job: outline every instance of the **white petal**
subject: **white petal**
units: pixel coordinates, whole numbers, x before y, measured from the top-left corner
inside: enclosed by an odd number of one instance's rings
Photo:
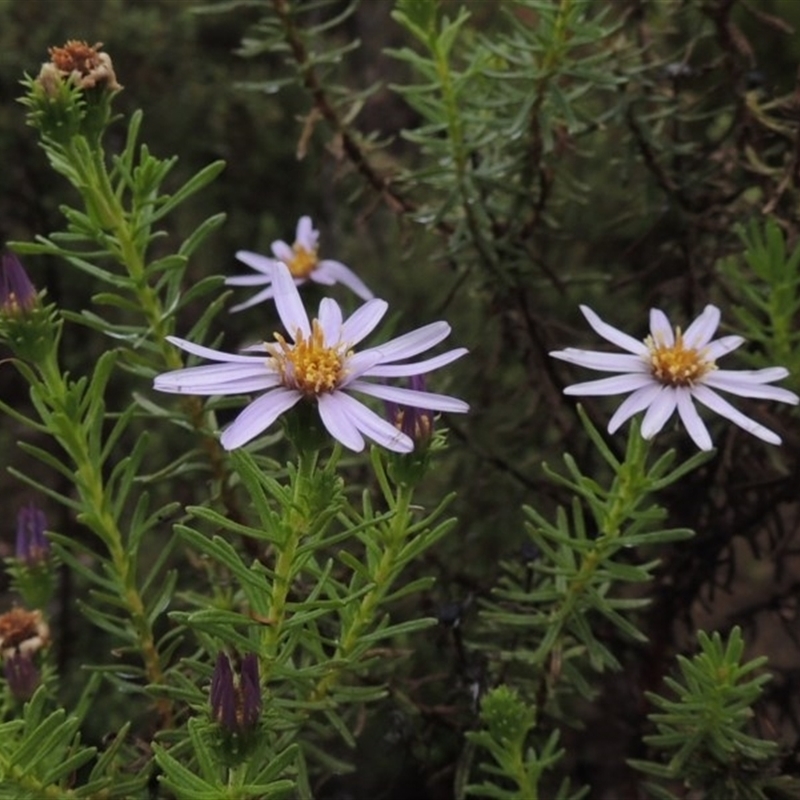
[[[608,427],[608,432],[612,434],[618,430],[620,426],[635,414],[647,408],[661,390],[661,385],[654,382],[637,390],[627,398],[619,406],[609,422]]]
[[[333,286],[337,281],[329,274],[320,270],[318,266],[315,266],[309,277],[311,280],[320,285],[327,286]]]
[[[711,340],[719,325],[721,314],[719,308],[709,304],[705,308],[701,314],[693,321],[683,334],[683,340],[686,347],[693,349],[699,349],[706,346]]]
[[[715,361],[725,355],[736,349],[744,343],[744,338],[739,336],[727,336],[711,342],[703,348],[699,348],[703,357],[709,360]]]
[[[312,221],[309,216],[302,216],[298,222],[296,230],[296,243],[303,247],[306,251],[311,252],[316,248],[319,234],[313,227]]]
[[[373,299],[363,304],[346,320],[343,326],[341,341],[349,346],[356,345],[369,335],[379,323],[388,309],[388,304],[385,300]]]
[[[229,277],[225,279],[225,285],[232,286],[259,286],[271,284],[272,280],[271,276],[260,274],[254,275],[245,275]]]
[[[340,283],[346,286],[358,296],[365,300],[369,300],[374,297],[373,293],[349,267],[337,261],[325,259],[319,262],[315,275],[317,274],[329,276],[335,281]]]
[[[381,352],[374,350],[368,350],[348,357],[343,367],[344,377],[339,385],[341,389],[345,387],[354,380],[371,371],[375,366],[381,362]]]
[[[405,453],[413,451],[413,443],[411,439],[386,420],[380,417],[361,403],[343,392],[332,393],[339,408],[339,412],[347,415],[352,424],[368,437],[387,449],[397,452]]]
[[[274,259],[268,257],[251,251],[241,250],[235,253],[236,259],[259,272],[263,274],[271,279],[272,270],[275,262]]]
[[[796,405],[800,399],[796,394],[784,388],[767,385],[760,381],[755,381],[748,377],[746,373],[733,371],[712,371],[703,376],[701,383],[708,386],[742,397],[772,400]]]
[[[351,420],[339,399],[342,395],[341,391],[330,394],[321,394],[318,398],[318,408],[321,419],[325,427],[331,435],[349,449],[358,452],[362,451],[365,443],[361,434]]]
[[[279,384],[280,379],[277,374],[269,371],[263,362],[260,367],[256,365],[249,367],[241,364],[207,365],[172,371],[158,376],[154,379],[154,389],[166,392],[202,395],[227,394],[238,394],[270,388]]]
[[[246,309],[270,299],[274,296],[274,288],[272,284],[266,287],[266,288],[252,296],[248,300],[231,307],[230,313],[235,313]]]
[[[447,337],[451,330],[450,325],[445,321],[435,322],[379,345],[374,348],[382,353],[382,362],[387,363],[411,357],[430,349]]]
[[[598,315],[587,306],[581,304],[580,308],[590,325],[600,336],[627,351],[639,355],[646,355],[648,352],[647,348],[643,342],[638,340],[602,321]]]
[[[159,375],[155,379],[156,384],[165,379],[179,378],[187,388],[197,384],[224,383],[241,378],[247,378],[261,376],[268,374],[268,368],[263,358],[260,364],[256,361],[248,365],[237,363],[217,363],[191,367],[176,370]]]
[[[286,264],[290,263],[294,257],[294,253],[291,246],[281,240],[277,240],[272,243],[271,248],[276,259]]]
[[[303,397],[299,391],[286,388],[279,388],[267,393],[250,403],[223,432],[220,440],[223,447],[227,450],[236,449],[256,437],[269,427],[283,413],[295,405]]]
[[[399,365],[379,365],[367,370],[363,374],[372,377],[402,377],[425,374],[453,362],[468,352],[467,348],[458,348],[424,361]]]
[[[658,309],[651,309],[650,314],[650,332],[655,344],[658,346],[670,347],[674,345],[674,333],[673,328],[664,312]]]
[[[680,417],[688,433],[697,446],[702,450],[709,450],[713,449],[713,444],[708,429],[695,408],[690,391],[684,387],[677,389],[677,406]]]
[[[790,374],[786,368],[780,367],[771,367],[755,370],[717,370],[712,374],[728,377],[741,377],[752,383],[768,383],[784,379]]]
[[[639,389],[653,384],[654,380],[650,374],[626,374],[577,384],[565,388],[564,393],[568,395],[579,396],[600,396],[621,394]]]
[[[650,365],[639,355],[600,352],[601,351],[590,351],[574,348],[568,348],[564,350],[549,352],[550,356],[576,365],[601,371],[630,373],[649,371]]]
[[[287,332],[295,341],[298,329],[307,339],[310,335],[311,329],[308,317],[293,279],[287,266],[278,263],[273,271],[273,284],[275,301],[279,316]]]
[[[154,385],[157,390],[177,393],[210,396],[240,395],[258,393],[277,387],[282,383],[278,375],[263,375],[258,377],[242,378],[224,383],[197,384],[173,389],[165,388],[160,384]]]
[[[642,422],[641,429],[642,438],[650,439],[658,433],[675,411],[677,403],[677,393],[674,388],[663,386],[660,391],[651,402]]]
[[[251,364],[260,361],[263,365],[263,360],[255,356],[250,356],[227,353],[199,345],[193,343],[175,336],[167,336],[167,341],[189,353],[215,361],[231,363],[246,363]]]
[[[780,437],[776,434],[740,412],[712,390],[703,385],[695,385],[691,390],[693,397],[713,411],[729,420],[746,431],[765,441],[776,445],[781,443]]]
[[[333,300],[329,298],[325,298],[320,302],[318,319],[323,331],[325,342],[327,346],[332,346],[340,342],[342,330],[342,313],[338,304]]]
[[[469,405],[462,400],[444,395],[379,384],[373,384],[362,381],[354,381],[348,385],[348,391],[355,391],[405,406],[436,411],[460,413],[466,413],[469,409]]]
[[[268,352],[266,342],[260,341],[242,348],[240,350],[241,353],[260,353],[267,354]]]

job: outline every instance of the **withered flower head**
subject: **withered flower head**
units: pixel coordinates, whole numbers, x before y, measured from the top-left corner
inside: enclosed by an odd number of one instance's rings
[[[55,77],[53,73],[53,67],[63,79],[71,79],[75,85],[82,89],[90,89],[101,85],[112,92],[121,90],[122,86],[117,82],[111,59],[106,53],[100,52],[102,42],[90,47],[85,41],[70,40],[62,47],[52,47],[48,50],[52,60],[43,66],[39,78],[46,91]]]
[[[0,616],[0,651],[4,659],[10,658],[16,654],[31,655],[46,645],[49,640],[49,629],[39,610],[29,611],[22,608],[14,608]]]

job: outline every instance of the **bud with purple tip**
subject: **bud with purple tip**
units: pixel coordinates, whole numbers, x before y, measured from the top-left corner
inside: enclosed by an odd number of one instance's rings
[[[0,269],[0,313],[7,316],[17,316],[24,315],[33,310],[40,302],[34,286],[17,256],[12,253],[5,253],[2,257],[2,261]]]
[[[30,654],[15,652],[14,654],[4,659],[4,676],[11,694],[20,702],[24,702],[30,699],[41,682],[41,675],[36,667]]]
[[[262,706],[257,655],[251,654],[244,656],[238,664],[238,674],[234,670],[229,657],[221,652],[217,658],[212,678],[210,693],[211,716],[230,734],[240,734],[248,732],[255,728],[261,715]]]
[[[16,544],[15,555],[18,562],[30,568],[40,566],[46,563],[49,557],[50,549],[50,544],[44,533],[47,526],[47,521],[44,512],[32,503],[19,509],[17,516],[16,529]]]
[[[52,352],[57,343],[60,327],[60,321],[53,305],[46,306],[42,304],[40,297],[18,257],[11,253],[4,253],[0,262],[0,342],[5,342],[20,359],[34,363],[40,363]]]
[[[387,401],[386,406],[388,418],[400,431],[410,437],[414,443],[415,450],[423,448],[429,443],[433,432],[433,412],[427,409],[422,409],[400,405]],[[409,389],[416,391],[425,392],[427,387],[424,375],[414,375],[409,378]]]

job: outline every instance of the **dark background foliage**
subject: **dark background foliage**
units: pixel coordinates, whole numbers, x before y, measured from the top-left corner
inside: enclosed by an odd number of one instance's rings
[[[554,126],[555,140],[531,167],[538,211],[500,272],[492,273],[470,249],[454,250],[444,227],[424,226],[374,193],[327,125],[312,115],[313,100],[296,84],[274,94],[242,87],[288,74],[281,58],[263,53],[244,58],[236,53],[264,13],[258,3],[198,4],[183,0],[0,0],[0,241],[25,240],[63,227],[59,204],[72,199],[65,184],[50,171],[16,101],[23,72],[36,73],[50,46],[72,38],[103,42],[124,88],[115,105],[124,117],[144,109],[143,141],[159,156],[180,155],[174,185],[216,158],[228,162],[223,176],[172,219],[170,235],[178,238],[211,213],[226,211],[227,223],[192,261],[191,278],[236,271],[236,249],[267,250],[273,238],[291,239],[297,217],[309,212],[322,229],[324,249],[355,268],[392,306],[398,331],[444,317],[454,326],[452,341],[472,352],[434,387],[466,397],[474,407],[469,417],[449,420],[451,448],[428,486],[429,500],[456,488],[459,526],[417,569],[439,577],[435,591],[399,614],[438,614],[441,626],[413,642],[415,652],[392,678],[390,698],[369,713],[359,737],[355,776],[324,786],[320,797],[446,798],[453,781],[462,733],[475,723],[471,691],[491,678],[492,668],[469,643],[482,637],[476,610],[495,582],[502,560],[524,562],[528,553],[518,506],[524,502],[545,511],[564,499],[539,468],[569,450],[589,475],[596,458],[561,388],[576,378],[546,357],[550,348],[593,343],[576,309],[582,301],[631,334],[644,335],[647,308],[658,305],[686,322],[707,303],[733,299],[719,271],[720,260],[742,250],[733,226],[772,214],[793,244],[798,234],[800,4],[792,0],[682,2],[598,1],[596,5],[617,18],[621,36],[642,46],[640,61],[618,66],[625,79],[588,98],[583,111],[603,121],[574,132]],[[666,552],[643,628],[651,640],[644,646],[616,643],[626,670],[607,679],[585,729],[568,734],[575,778],[592,782],[596,797],[635,797],[625,763],[645,727],[644,691],[657,688],[675,653],[690,647],[693,631],[742,624],[752,652],[768,654],[775,677],[757,719],[763,734],[781,740],[785,770],[797,771],[800,739],[800,627],[797,617],[800,429],[795,414],[749,406],[785,437],[781,455],[719,420],[713,428],[719,455],[663,498],[673,524],[695,528],[697,537]],[[390,0],[365,0],[330,40],[363,40],[337,70],[335,78],[354,88],[380,82],[355,120],[355,131],[390,140],[382,149],[365,150],[383,175],[419,162],[416,149],[398,134],[419,124],[419,114],[388,87],[409,77],[407,65],[382,52],[406,41],[390,18]],[[76,310],[90,304],[91,280],[45,258],[27,262],[35,281],[59,304]],[[69,673],[104,640],[75,641],[72,617],[79,589],[65,575],[56,618],[60,668]],[[225,344],[272,331],[271,313],[258,308],[224,322]],[[0,478],[6,524],[0,543],[6,554],[12,544],[10,521],[29,493],[3,473]],[[65,333],[65,357],[76,374],[97,355],[73,327]],[[503,26],[497,2],[472,0],[473,30]],[[17,424],[5,419],[0,437],[3,467],[16,461]],[[4,400],[25,404],[24,388],[6,368],[0,379]],[[60,509],[51,508],[52,528],[79,536],[79,525]],[[662,439],[687,456],[693,446],[683,434],[668,430]],[[601,428],[611,405],[589,401],[587,410]],[[143,391],[121,380],[113,392]]]

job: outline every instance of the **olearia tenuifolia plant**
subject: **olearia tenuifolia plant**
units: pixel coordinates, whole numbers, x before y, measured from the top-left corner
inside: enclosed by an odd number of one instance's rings
[[[22,454],[8,469],[26,493],[5,567],[14,597],[0,611],[0,798],[331,798],[337,796],[424,796],[570,800],[608,789],[596,768],[610,739],[623,777],[609,796],[766,798],[794,790],[788,747],[777,744],[763,698],[773,684],[765,658],[747,658],[741,628],[706,634],[678,627],[706,595],[678,584],[697,554],[723,547],[709,535],[721,487],[712,480],[738,458],[790,474],[791,418],[784,408],[796,405],[797,257],[778,227],[756,222],[720,239],[727,249],[685,296],[658,286],[658,302],[632,292],[610,307],[605,300],[614,265],[579,271],[563,231],[591,195],[574,164],[613,141],[615,178],[645,168],[692,221],[707,198],[680,169],[697,109],[683,106],[671,52],[657,18],[586,0],[516,0],[484,6],[401,0],[390,10],[400,44],[384,51],[398,69],[390,90],[414,111],[398,148],[354,123],[373,91],[348,75],[347,58],[358,46],[346,27],[379,4],[270,0],[241,53],[280,55],[281,73],[256,86],[264,96],[289,87],[309,101],[295,153],[332,153],[340,182],[324,188],[365,209],[357,224],[379,226],[378,204],[397,218],[409,259],[365,268],[320,211],[279,222],[295,239],[237,243],[230,255],[251,269],[198,277],[193,265],[227,220],[216,212],[183,234],[174,213],[201,206],[204,188],[226,176],[219,161],[178,182],[175,163],[141,142],[143,112],[116,118],[115,96],[137,92],[100,46],[76,40],[51,49],[51,60],[24,82],[28,119],[51,166],[70,188],[64,230],[9,244],[0,275],[0,338],[11,354],[1,364],[26,382],[30,402],[2,402]],[[67,308],[44,285],[42,265],[90,279],[93,293]],[[390,780],[364,751],[388,742],[392,762],[425,774],[424,785]],[[456,666],[442,668],[435,605],[444,594],[461,611],[448,617]],[[623,352],[581,349],[586,332],[568,325],[579,306],[593,331]],[[499,469],[526,489],[518,503],[492,490],[489,472]],[[733,23],[709,3],[685,14],[707,15],[721,42]],[[431,295],[425,306],[385,301],[399,284]],[[501,563],[476,546],[475,530],[489,530]],[[572,386],[573,367],[612,374]],[[793,190],[783,175],[771,197],[775,209]],[[633,712],[607,713],[626,686]],[[537,468],[543,453],[562,452],[563,466]],[[61,599],[72,586],[78,600],[66,614]],[[726,107],[704,113],[718,123],[732,116]],[[516,529],[493,525],[500,516],[520,518]],[[452,509],[482,509],[456,522]],[[633,156],[617,155],[619,131]],[[628,394],[614,411],[603,398]],[[204,9],[226,14],[237,2]]]
[[[409,364],[450,335],[447,322],[433,323],[355,352],[389,310],[348,269],[342,281],[370,299],[346,319],[335,300],[324,298],[316,318],[309,320],[282,247],[268,268],[276,312],[286,334],[231,355],[201,344],[228,296],[219,292],[182,340],[174,336],[181,309],[221,288],[222,278],[208,278],[184,292],[184,273],[190,254],[223,219],[218,214],[200,225],[173,254],[150,255],[167,213],[219,174],[222,165],[214,164],[168,195],[161,187],[175,160],[159,160],[136,142],[142,115],[132,117],[123,153],[106,155],[104,137],[118,85],[109,56],[79,41],[51,50],[52,60],[26,82],[29,118],[53,167],[78,189],[82,208],[64,208],[68,231],[16,246],[17,252],[50,256],[88,273],[105,288],[91,302],[111,313],[61,310],[37,293],[15,254],[3,260],[2,332],[16,368],[31,386],[32,415],[4,404],[4,411],[56,445],[56,449],[22,442],[22,450],[75,487],[62,494],[39,477],[14,472],[33,489],[70,509],[88,536],[43,535],[40,515],[30,509],[21,523],[19,551],[10,567],[17,593],[35,608],[14,607],[0,618],[8,695],[0,756],[2,787],[18,796],[67,796],[83,768],[85,796],[132,797],[156,777],[164,792],[180,797],[273,797],[295,791],[310,797],[310,775],[318,774],[331,734],[351,743],[354,711],[385,692],[379,683],[350,684],[374,662],[378,647],[433,624],[431,618],[389,620],[386,603],[430,586],[429,578],[399,585],[400,575],[453,526],[443,515],[449,497],[429,511],[414,504],[414,493],[444,441],[442,431],[406,432],[382,404],[389,401],[413,414],[468,411],[462,399],[385,383],[396,377],[416,379],[467,354],[462,347]],[[115,655],[111,662],[87,664],[92,674],[75,709],[59,707],[59,675],[32,655],[48,646],[47,594],[56,560],[86,585],[82,617],[106,635]],[[149,710],[147,727],[158,732],[148,759],[137,757],[131,716],[104,750],[80,743],[80,729],[104,680]],[[81,325],[106,346],[91,374],[74,376],[62,366],[61,334],[65,325]],[[342,449],[364,451],[366,439],[376,443],[368,459],[378,496],[348,492],[340,468]],[[295,456],[284,466],[243,446],[262,435],[281,414]],[[257,396],[218,436],[217,403],[203,404],[199,396]],[[153,440],[166,436],[173,422],[196,442],[173,463],[164,463]],[[184,506],[160,487],[199,475],[210,490]],[[140,385],[130,402],[111,406],[107,389],[123,369]],[[196,574],[188,582],[167,566],[179,549],[197,559]],[[142,550],[151,535],[164,536],[157,559],[145,565]],[[161,406],[148,389],[155,376],[155,389],[189,396]],[[308,218],[300,222],[303,244],[316,253]],[[183,367],[181,350],[216,363]],[[350,393],[376,398],[375,411]],[[39,737],[46,728],[48,747],[38,747]],[[322,273],[339,262],[320,261]],[[53,552],[49,570],[41,556]]]

